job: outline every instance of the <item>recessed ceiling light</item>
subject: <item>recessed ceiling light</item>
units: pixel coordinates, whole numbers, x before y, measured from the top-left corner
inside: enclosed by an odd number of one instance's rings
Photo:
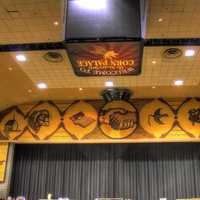
[[[105,84],[106,87],[113,87],[113,82],[111,81],[106,81]]]
[[[155,89],[157,87],[153,86],[152,85],[152,89]]]
[[[191,57],[195,55],[195,51],[193,49],[189,49],[185,51],[185,56],[187,57]]]
[[[19,55],[16,55],[16,59],[21,62],[25,62],[26,60],[26,59],[25,55],[21,54],[17,54]]]
[[[184,81],[182,80],[175,80],[174,83],[175,86],[180,86],[184,84]]]
[[[158,22],[162,22],[163,20],[163,18],[159,18],[158,21]]]
[[[56,20],[54,23],[55,26],[58,26],[59,24],[58,20],[57,22]]]
[[[156,64],[156,61],[154,60],[153,59],[152,64]]]
[[[8,70],[11,71],[14,69],[11,67],[9,67]]]
[[[79,91],[82,91],[83,89],[84,88],[79,88]]]
[[[45,83],[38,83],[37,86],[39,89],[46,89],[47,88],[47,84]]]
[[[28,93],[31,93],[33,91],[30,89],[29,88]]]

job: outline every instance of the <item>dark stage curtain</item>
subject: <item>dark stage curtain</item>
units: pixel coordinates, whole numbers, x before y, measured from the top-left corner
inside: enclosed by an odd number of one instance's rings
[[[172,200],[179,198],[200,197],[200,148],[199,144],[150,144],[98,145],[16,145],[11,190],[12,196],[25,195],[30,200],[36,200],[39,198],[46,198],[48,192],[52,193],[54,198],[63,197],[68,197],[75,200],[93,200],[98,197],[120,197],[137,200],[157,200],[160,198],[166,198]]]

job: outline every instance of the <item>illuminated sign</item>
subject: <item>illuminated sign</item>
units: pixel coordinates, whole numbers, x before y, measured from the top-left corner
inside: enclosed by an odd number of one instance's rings
[[[67,43],[67,49],[71,63],[73,67],[75,74],[79,76],[111,76],[132,75],[136,75],[140,74],[141,68],[141,62],[142,48],[143,46],[141,42],[104,42],[100,43]]]

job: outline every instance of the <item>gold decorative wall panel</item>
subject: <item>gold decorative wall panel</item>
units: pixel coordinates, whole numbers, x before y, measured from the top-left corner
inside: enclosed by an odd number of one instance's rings
[[[42,102],[31,104],[21,105],[14,107],[2,112],[0,119],[0,142],[27,143],[128,143],[151,142],[200,142],[200,103],[199,99],[192,99],[172,99],[168,100],[158,99],[153,100],[147,99],[125,101],[123,100],[114,100],[106,103],[102,100],[98,100],[69,102]]]
[[[166,102],[160,100],[156,100],[147,104],[141,109],[140,114],[140,123],[143,129],[153,135],[157,138],[164,137],[173,127],[173,125],[175,121],[175,117],[174,113],[172,109]]]
[[[5,180],[6,171],[7,163],[8,156],[9,144],[7,143],[0,143],[0,183],[4,182]]]

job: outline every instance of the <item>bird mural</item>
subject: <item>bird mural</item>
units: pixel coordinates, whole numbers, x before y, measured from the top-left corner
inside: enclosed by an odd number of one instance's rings
[[[156,123],[160,125],[164,125],[166,123],[163,122],[163,118],[169,117],[169,115],[165,113],[163,115],[161,112],[162,108],[157,108],[159,109],[156,109],[154,113],[148,116],[148,123],[150,127],[151,125],[151,121],[152,117],[153,119]]]

